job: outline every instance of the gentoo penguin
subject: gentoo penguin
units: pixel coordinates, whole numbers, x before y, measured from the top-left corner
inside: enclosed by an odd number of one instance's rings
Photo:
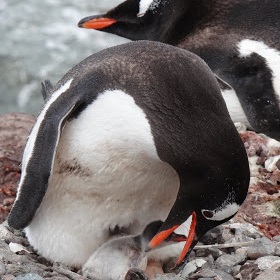
[[[128,0],[104,14],[85,18],[79,22],[79,27],[91,28],[115,34],[133,40],[145,39],[167,43],[186,49],[195,53],[205,60],[215,74],[219,76],[228,86],[222,88],[222,93],[233,121],[246,123],[247,127],[266,134],[280,140],[280,38],[279,34],[280,26],[280,2],[272,0],[176,0]]]
[[[246,196],[249,182],[249,169],[245,148],[230,118],[215,77],[204,61],[194,54],[176,47],[157,42],[138,41],[106,49],[87,58],[74,67],[48,92],[46,103],[38,117],[28,139],[23,157],[21,178],[16,199],[8,219],[9,226],[18,229],[24,228],[30,244],[45,258],[78,267],[82,266],[99,247],[110,239],[111,233],[116,228],[125,228],[128,234],[138,235],[152,221],[160,220],[165,221],[149,244],[148,249],[155,248],[188,219],[192,221],[185,247],[178,262],[184,259],[202,235],[212,228],[226,221],[235,215]]]
[[[135,236],[131,235],[118,237],[113,237],[113,239],[105,243],[96,250],[90,257],[82,268],[83,275],[96,280],[123,280],[129,277],[127,274],[136,271],[140,279],[146,279],[145,271],[147,267],[148,258],[157,258],[157,256],[153,257],[153,251],[147,252],[145,251],[150,241],[157,232],[162,224],[162,221],[156,221],[147,225],[142,234]],[[185,237],[172,233],[160,246],[166,246],[171,244],[177,240]]]

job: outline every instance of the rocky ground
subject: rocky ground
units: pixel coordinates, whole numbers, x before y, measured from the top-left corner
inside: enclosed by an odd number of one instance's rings
[[[239,130],[249,157],[251,169],[251,184],[247,199],[238,214],[228,223],[216,228],[207,234],[196,247],[192,253],[183,271],[170,271],[174,260],[170,260],[165,266],[166,274],[156,276],[157,280],[183,280],[187,279],[210,280],[230,280],[234,279],[245,280],[280,280],[280,143],[263,135],[245,131],[244,127],[238,126]],[[30,129],[34,121],[34,117],[24,114],[8,114],[0,117],[0,222],[4,222],[0,227],[0,277],[4,280],[29,280],[56,279],[60,280],[67,279],[85,279],[80,272],[56,263],[52,264],[34,252],[21,232],[12,232],[5,225],[5,221],[15,197],[17,184],[20,176],[20,163],[24,146]]]

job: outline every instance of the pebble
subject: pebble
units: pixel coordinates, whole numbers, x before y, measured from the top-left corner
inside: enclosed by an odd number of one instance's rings
[[[280,257],[276,256],[267,256],[263,257],[262,257],[258,259],[257,259],[255,263],[257,264],[259,269],[262,270],[270,269],[273,266],[277,264],[280,264]]]
[[[273,255],[276,249],[276,243],[275,243],[271,241],[267,238],[266,237],[262,237],[262,238],[255,240],[255,241],[252,246],[249,247],[247,253],[249,258],[254,260],[264,256],[271,255]]]
[[[275,236],[273,237],[273,241],[279,242],[280,244],[280,235]]]
[[[173,273],[168,273],[163,275],[161,274],[156,275],[154,279],[157,280],[185,280],[185,278],[180,277],[180,276]]]
[[[280,256],[280,244],[279,242],[276,246],[275,250],[275,254],[276,256]]]
[[[245,261],[246,259],[246,255],[236,254],[232,255],[223,255],[218,258],[215,263],[216,267],[228,273],[232,273],[232,270],[234,266],[239,264]]]
[[[43,278],[37,274],[31,273],[27,273],[29,274],[22,275],[15,277],[15,280],[44,280],[44,278]]]
[[[187,277],[191,274],[195,272],[197,269],[197,267],[195,263],[193,262],[195,261],[190,261],[192,262],[188,262],[185,266],[182,273],[182,277],[186,278]]]
[[[280,278],[280,263],[279,265],[275,265],[270,269],[263,272],[258,275],[255,280],[279,280]]]
[[[199,258],[193,260],[188,262],[185,266],[181,274],[182,277],[184,278],[188,277],[191,273],[193,273],[198,270],[197,269],[202,267],[203,265],[207,263],[206,260]]]

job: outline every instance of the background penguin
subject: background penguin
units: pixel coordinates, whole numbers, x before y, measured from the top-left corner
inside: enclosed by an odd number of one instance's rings
[[[126,274],[130,274],[137,273],[140,279],[147,279],[145,272],[149,258],[157,258],[158,256],[153,257],[153,252],[155,251],[145,252],[145,251],[150,241],[157,233],[162,223],[161,221],[156,221],[149,224],[141,234],[136,236],[128,235],[130,236],[115,237],[98,248],[88,260],[82,268],[83,275],[98,280],[122,280],[133,277]],[[172,233],[165,242],[162,243],[162,246],[166,246],[172,244],[174,239],[178,238],[177,235]]]
[[[280,139],[280,38],[279,34],[280,26],[280,2],[272,0],[198,0],[127,0],[105,14],[84,18],[79,23],[79,27],[92,28],[122,36],[132,40],[147,39],[171,44],[192,51],[204,59],[215,73],[230,86],[221,90],[233,122],[244,122],[249,128],[265,133],[273,138]]]
[[[205,232],[231,218],[237,211],[246,196],[249,182],[249,170],[247,157],[244,146],[230,118],[215,77],[204,61],[194,54],[172,46],[156,42],[140,41],[113,47],[92,55],[71,69],[54,87],[37,119],[27,142],[23,157],[21,178],[15,203],[8,219],[9,225],[17,229],[27,227],[25,231],[30,244],[47,259],[75,266],[82,266],[97,248],[109,240],[112,231],[116,228],[125,228],[128,234],[139,235],[149,223],[156,220],[165,221],[149,244],[149,249],[155,248],[188,219],[192,221],[185,247],[178,263],[183,259]]]

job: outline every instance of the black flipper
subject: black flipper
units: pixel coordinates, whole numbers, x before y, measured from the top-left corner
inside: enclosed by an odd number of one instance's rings
[[[51,82],[49,82],[51,81],[47,79],[43,82],[41,82],[42,89],[41,92],[44,100],[46,103],[46,101],[51,95],[54,87],[53,86]]]
[[[75,89],[71,88],[71,79],[54,92],[46,103],[44,108],[38,117],[36,122],[32,130],[26,145],[23,157],[22,166],[22,174],[17,196],[16,200],[8,218],[8,224],[15,229],[21,229],[27,226],[32,220],[36,212],[40,205],[47,190],[49,179],[52,172],[53,164],[57,146],[60,136],[61,131],[66,121],[81,102],[81,95],[75,93]],[[65,102],[65,94],[67,94],[67,102]]]

